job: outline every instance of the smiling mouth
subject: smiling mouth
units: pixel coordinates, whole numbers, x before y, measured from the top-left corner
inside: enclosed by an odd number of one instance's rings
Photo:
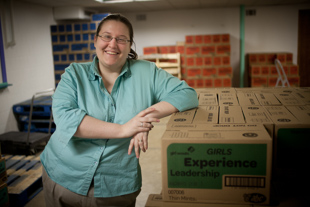
[[[110,51],[106,51],[106,53],[112,55],[116,55],[120,53]]]

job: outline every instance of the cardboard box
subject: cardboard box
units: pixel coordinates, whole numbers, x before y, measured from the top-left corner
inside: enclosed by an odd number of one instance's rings
[[[162,195],[164,201],[200,203],[253,204],[253,203],[266,204],[270,203],[270,186],[271,168],[272,140],[263,125],[255,125],[237,124],[233,125],[207,124],[200,125],[181,124],[177,125],[170,125],[167,129],[162,138]]]
[[[247,124],[263,124],[268,132],[271,138],[273,138],[274,130],[274,124],[267,112],[262,106],[258,106],[256,105],[254,106],[243,106],[241,107],[243,112],[244,117]]]
[[[219,117],[219,124],[241,124],[245,123],[244,117],[241,108],[241,106],[233,105],[222,105],[220,106]]]
[[[275,87],[277,83],[278,79],[278,77],[268,77],[268,87]]]
[[[288,65],[289,69],[289,75],[299,75],[299,66],[297,65],[291,64],[293,65]]]
[[[199,55],[201,51],[201,50],[200,46],[195,46],[185,45],[185,54],[188,55]]]
[[[299,89],[297,90],[292,93],[296,98],[304,104],[310,105],[310,92],[304,91],[299,90],[301,88],[297,88]]]
[[[208,88],[213,88],[213,79],[211,78],[204,78],[205,87]]]
[[[275,125],[288,124],[292,123],[293,124],[301,124],[301,122],[297,120],[295,116],[284,106],[263,106],[267,112],[269,116]]]
[[[236,92],[235,88],[227,87],[225,88],[215,88],[215,91],[218,93],[224,94],[225,92],[225,94],[232,93],[236,93]]]
[[[253,76],[257,76],[261,75],[261,66],[260,65],[256,65],[252,64],[250,67],[250,75]]]
[[[231,87],[232,85],[232,78],[223,78],[223,87]]]
[[[187,77],[201,77],[202,73],[202,69],[198,67],[190,67],[186,68],[186,73]]]
[[[237,97],[235,93],[218,93],[218,101],[220,106],[227,105],[234,105],[238,106],[239,104]]]
[[[310,126],[310,105],[301,105],[297,106],[285,106],[298,120],[299,121],[302,123],[308,123]]]
[[[202,74],[204,77],[208,77],[213,76],[214,78],[217,74],[217,71],[215,67],[207,67],[202,69]]]
[[[237,93],[237,95],[238,101],[240,106],[258,106],[260,105],[254,93]]]
[[[189,86],[195,88],[196,87],[195,80],[193,79],[185,79],[185,80]]]
[[[219,78],[214,78],[214,87],[223,87],[223,79]]]
[[[251,77],[250,82],[251,80],[251,87],[267,87],[268,85],[268,78],[266,77],[254,76],[256,77]]]
[[[185,38],[185,43],[188,44],[194,44],[194,35],[186,35]]]
[[[195,203],[191,203],[173,202],[167,202],[163,201],[162,196],[161,194],[150,194],[147,200],[145,207],[188,207],[189,205],[192,207],[240,207],[240,205],[230,204],[219,204]],[[253,205],[242,205],[242,207],[250,207]]]
[[[186,53],[185,52],[184,45],[177,45],[176,48],[176,52],[182,54]]]
[[[215,45],[205,45],[201,47],[201,54],[204,55],[212,55],[214,56],[216,52],[216,48]]]
[[[262,65],[260,68],[260,74],[264,76],[269,76],[270,72],[270,66],[268,65]]]
[[[216,88],[206,88],[208,89],[205,88],[203,89],[196,89],[194,90],[198,93],[196,94],[207,93],[215,93],[216,95]]]
[[[215,105],[213,106],[199,106],[197,110],[194,118],[192,122],[194,124],[217,124],[218,122],[218,118],[219,106],[215,106]]]
[[[216,105],[217,107],[218,103],[217,94],[215,93],[200,93],[199,96],[199,106],[212,106]]]
[[[223,44],[219,45],[216,45],[215,51],[216,55],[230,55],[231,51],[231,47],[230,44]]]
[[[204,66],[208,66],[212,67],[214,65],[213,62],[213,57],[211,56],[204,56],[203,59]]]
[[[218,76],[227,76],[231,77],[233,75],[232,68],[232,67],[225,66],[221,66],[217,68],[218,72]]]
[[[193,120],[197,109],[195,108],[196,109],[186,110],[188,111],[179,112],[172,114],[169,120],[168,121],[167,125],[172,124],[176,124],[180,123],[185,124],[191,124]]]
[[[260,104],[261,105],[265,106],[266,105],[281,105],[281,104],[278,99],[273,95],[275,94],[269,93],[255,93],[255,95],[258,100]]]
[[[221,43],[230,43],[230,35],[228,34],[222,34],[221,37]]]
[[[289,83],[291,87],[299,87],[300,85],[300,77],[298,76],[288,76],[287,78]]]
[[[200,78],[196,80],[196,87],[199,88],[204,88],[205,87],[204,84],[204,80],[201,78]]]
[[[303,103],[296,98],[293,94],[285,93],[274,93],[275,97],[280,101],[282,105],[287,105],[285,106],[292,105],[302,105]]]
[[[274,64],[275,59],[277,59],[283,64],[292,64],[292,53],[286,52],[280,52],[278,53],[249,53],[248,56],[248,63],[251,64],[258,64],[256,63],[265,64]]]
[[[146,55],[153,54],[157,54],[158,52],[158,47],[156,46],[152,47],[144,47],[143,50],[143,54]]]

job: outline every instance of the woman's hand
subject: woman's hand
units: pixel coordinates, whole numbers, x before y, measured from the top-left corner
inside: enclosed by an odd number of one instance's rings
[[[132,140],[131,138],[130,144],[128,150],[128,155],[130,155],[134,146],[136,157],[139,158],[140,156],[140,148],[145,153],[148,148],[148,133],[150,132],[140,132],[133,136]]]
[[[152,122],[159,122],[159,119],[150,117],[144,117],[148,114],[156,110],[154,109],[156,108],[147,108],[139,113],[125,124],[121,126],[122,136],[123,137],[130,137],[135,135],[140,132],[146,132],[150,131],[153,127]]]

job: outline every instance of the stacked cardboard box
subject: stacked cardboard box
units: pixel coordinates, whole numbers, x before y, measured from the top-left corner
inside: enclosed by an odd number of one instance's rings
[[[214,87],[231,87],[232,73],[232,68],[230,62],[230,54],[231,50],[230,41],[230,34],[214,34],[212,35],[187,35],[185,38],[184,50],[182,66],[183,68],[184,79],[188,82],[190,86],[197,88]]]
[[[168,122],[167,128],[162,138],[162,199],[157,199],[155,204],[154,197],[150,196],[147,206],[176,206],[170,203],[190,203],[194,205],[201,203],[215,203],[225,205],[238,205],[269,204],[271,200],[271,182],[278,182],[281,178],[282,187],[275,190],[282,191],[288,190],[293,186],[294,191],[298,191],[305,178],[299,172],[306,170],[307,166],[303,157],[307,157],[310,145],[308,137],[310,132],[310,88],[297,88],[214,88],[196,89],[199,99],[199,108],[173,114]],[[291,179],[292,185],[283,186],[283,178],[287,184]]]
[[[272,141],[268,133],[262,125],[248,124],[173,124],[168,126],[162,138],[162,192],[163,200],[172,202],[215,203],[238,204],[251,204],[255,203],[266,204],[270,203],[270,190],[272,147]]]
[[[293,56],[292,53],[286,53],[252,53],[248,54],[248,63],[249,83],[251,87],[275,87],[279,76],[278,71],[275,64],[275,59],[278,59],[282,65],[284,71],[287,77],[288,83],[289,81],[290,86],[299,86],[300,80],[299,73],[299,69],[298,65],[292,63]],[[278,66],[281,75],[283,75],[281,71],[280,66]],[[278,86],[282,86],[282,82],[280,82]],[[287,84],[284,85],[287,86]]]
[[[185,42],[178,42],[176,45],[147,47],[143,48],[144,55],[153,54],[180,53],[181,55],[182,78],[192,87],[196,88],[217,87],[231,87],[232,81],[232,68],[230,62],[230,54],[231,50],[230,41],[230,34],[207,34],[205,35],[189,35],[185,36]]]
[[[61,75],[68,66],[73,62],[87,62],[91,61],[95,54],[95,49],[93,41],[97,26],[102,18],[109,14],[96,14],[92,16],[92,20],[89,22],[78,22],[53,25],[51,25],[51,36],[53,53],[54,65],[55,81],[56,87],[60,79]]]

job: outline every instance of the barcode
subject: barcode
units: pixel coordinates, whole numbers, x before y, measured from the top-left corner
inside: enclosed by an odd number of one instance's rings
[[[265,177],[250,177],[230,176],[226,176],[225,179],[225,186],[228,187],[250,187],[265,188]]]

